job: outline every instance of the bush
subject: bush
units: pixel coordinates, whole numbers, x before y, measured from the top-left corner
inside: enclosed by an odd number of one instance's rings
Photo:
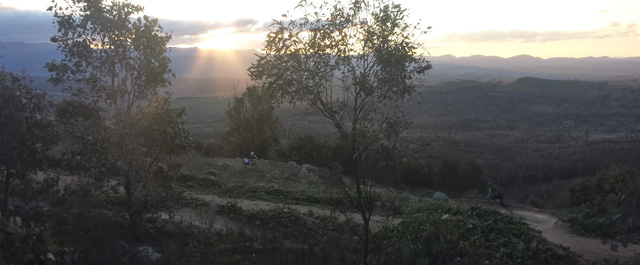
[[[223,214],[236,221],[243,223],[248,226],[260,229],[262,235],[254,240],[251,245],[268,251],[263,251],[263,255],[274,255],[270,257],[263,257],[261,262],[252,262],[249,264],[356,264],[360,247],[352,240],[349,226],[354,224],[350,222],[343,222],[328,216],[315,214],[311,211],[302,213],[295,209],[287,207],[275,207],[270,209],[254,210],[245,210],[232,203],[228,203],[219,207],[219,213]]]
[[[32,225],[34,224],[27,225],[18,217],[12,217],[8,219],[0,218],[0,232],[2,236],[0,236],[0,264],[72,264],[70,253],[70,249],[60,247],[56,242],[52,235],[51,225],[47,224],[42,227]]]
[[[405,184],[414,187],[433,187],[434,176],[436,172],[432,166],[424,161],[416,158],[409,158],[405,159],[400,163],[398,173],[398,180],[396,184]]]
[[[105,161],[108,159],[106,141],[106,125],[98,108],[87,103],[77,100],[63,100],[56,105],[55,112],[55,119],[60,128],[62,139],[59,148],[61,152],[60,158],[61,166],[66,169],[74,171],[90,171],[96,168],[101,168],[105,167]]]
[[[594,178],[585,179],[576,183],[569,188],[569,197],[573,207],[580,207],[582,211],[569,217],[568,220],[578,233],[605,238],[614,238],[623,234],[630,235],[637,239],[640,226],[640,213],[638,209],[640,202],[640,173],[629,166],[613,165],[599,171]]]
[[[216,142],[208,142],[204,141],[194,140],[194,150],[202,155],[206,157],[218,157],[223,156],[225,151],[224,146],[223,144]]]
[[[455,207],[446,203],[436,202],[421,203],[404,211],[404,220],[393,229],[393,237],[396,243],[384,253],[384,258],[388,263],[403,264],[412,264],[418,260],[425,260],[430,264],[579,264],[576,255],[566,249],[558,247],[544,239],[541,235],[522,220],[512,218],[501,214],[496,211],[475,206],[468,208]]]
[[[465,160],[461,163],[454,160],[444,158],[438,167],[435,183],[436,188],[445,190],[456,191],[463,191],[481,186],[484,175],[484,167],[480,164],[472,160]]]
[[[309,164],[320,167],[331,168],[334,163],[339,163],[344,169],[348,169],[351,160],[346,156],[346,149],[342,143],[338,141],[333,142],[318,139],[311,135],[307,134],[308,135],[299,135],[294,137],[289,144],[288,148],[291,160],[301,164]]]

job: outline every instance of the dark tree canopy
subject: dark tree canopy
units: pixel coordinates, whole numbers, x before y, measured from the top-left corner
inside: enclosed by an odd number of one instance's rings
[[[106,151],[106,133],[107,126],[103,117],[99,109],[92,105],[82,101],[74,99],[68,99],[57,103],[55,110],[55,119],[58,125],[61,136],[60,149],[61,152],[60,157],[61,166],[68,170],[77,171],[86,170],[90,171],[96,168],[103,168],[108,159]]]
[[[63,54],[65,58],[46,64],[51,75],[49,81],[56,85],[63,85],[65,90],[73,92],[73,97],[91,106],[68,102],[59,111],[59,118],[67,128],[78,134],[71,138],[73,144],[78,144],[78,138],[91,137],[96,141],[82,140],[80,149],[70,145],[69,153],[81,155],[90,160],[80,163],[79,167],[87,167],[99,177],[108,177],[111,188],[102,191],[110,194],[112,205],[128,217],[132,235],[136,236],[146,215],[160,211],[166,204],[159,203],[161,197],[178,192],[162,185],[162,178],[178,172],[172,157],[190,148],[190,138],[182,120],[186,110],[171,108],[171,95],[160,93],[162,88],[170,84],[169,79],[174,76],[169,68],[170,60],[166,53],[171,34],[165,34],[158,20],[143,13],[143,7],[126,0],[55,0],[48,10],[53,12],[58,31],[51,39]],[[71,115],[67,112],[74,109],[83,109],[89,111],[83,115]],[[105,119],[100,119],[101,113],[92,113],[96,109],[106,112]],[[102,155],[97,159],[86,151]],[[124,195],[114,186],[120,185],[124,190]],[[74,130],[74,126],[84,127],[82,131]],[[83,145],[93,143],[90,149]],[[100,164],[92,163],[98,159]]]
[[[301,0],[296,10],[300,16],[283,15],[289,20],[283,21],[274,21],[265,41],[264,54],[258,55],[258,61],[249,68],[251,79],[259,81],[279,99],[295,104],[300,102],[308,105],[334,126],[348,150],[348,154],[353,160],[354,185],[343,183],[342,188],[347,199],[360,214],[363,222],[362,230],[358,234],[363,244],[363,263],[367,264],[369,255],[376,246],[371,243],[376,239],[368,226],[379,199],[373,188],[373,179],[380,177],[380,172],[372,168],[365,168],[363,161],[366,153],[383,152],[393,149],[401,132],[408,122],[398,106],[399,102],[411,97],[415,91],[416,77],[432,67],[430,62],[418,54],[422,45],[416,41],[416,34],[423,34],[418,25],[407,23],[407,10],[395,3],[384,0],[350,0],[347,4],[322,2],[318,7],[306,0]]]
[[[5,187],[4,194],[4,202],[0,211],[6,211],[9,189],[9,185],[14,178],[21,178],[44,166],[48,152],[55,141],[55,135],[52,120],[50,116],[51,103],[46,97],[45,93],[32,87],[25,75],[20,76],[0,69],[0,174],[3,178]]]
[[[416,42],[416,33],[422,34],[418,26],[406,22],[407,11],[398,4],[385,1],[363,1],[355,0],[346,5],[336,4],[332,6],[327,3],[317,6],[302,0],[296,9],[301,12],[301,17],[288,17],[289,20],[274,22],[265,42],[264,55],[258,55],[258,61],[249,68],[252,79],[261,81],[281,99],[294,103],[301,102],[309,105],[332,123],[344,140],[357,149],[370,146],[372,140],[398,134],[404,123],[394,103],[408,98],[414,93],[416,76],[431,68],[431,64],[418,54],[422,45]]]
[[[243,155],[247,156],[250,152],[255,152],[262,156],[266,156],[270,148],[277,143],[277,132],[280,126],[280,122],[274,115],[275,108],[274,103],[275,99],[273,95],[261,88],[256,86],[249,86],[242,96],[234,98],[230,104],[226,113],[229,123],[229,128],[225,135],[225,139],[232,155]]]
[[[170,84],[169,79],[173,74],[169,67],[170,60],[166,53],[166,46],[172,36],[164,32],[157,19],[144,14],[143,7],[133,4],[128,1],[106,0],[73,0],[60,3],[56,1],[48,10],[54,12],[55,23],[59,31],[51,39],[65,55],[63,59],[46,64],[51,75],[50,80],[54,85],[63,85],[66,91],[73,91],[76,96],[103,104],[111,110],[118,111],[131,112],[135,104],[158,93],[159,89]]]

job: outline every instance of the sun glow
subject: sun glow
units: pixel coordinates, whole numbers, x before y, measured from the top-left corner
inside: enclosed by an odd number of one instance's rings
[[[246,34],[237,34],[237,33],[235,28],[227,28],[218,30],[212,31],[200,36],[204,40],[194,45],[203,49],[226,50],[256,49],[256,45],[260,37],[264,36],[264,33]]]

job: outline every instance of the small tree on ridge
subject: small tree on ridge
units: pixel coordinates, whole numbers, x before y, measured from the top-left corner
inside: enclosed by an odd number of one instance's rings
[[[365,265],[371,251],[370,245],[371,233],[369,226],[376,203],[373,187],[372,175],[363,174],[363,161],[368,153],[373,152],[382,145],[392,146],[408,122],[396,104],[411,97],[415,90],[415,77],[431,68],[431,63],[417,54],[422,45],[416,42],[416,33],[422,34],[417,25],[406,23],[407,10],[395,3],[383,0],[366,1],[353,0],[344,5],[339,2],[334,4],[324,2],[318,6],[304,0],[298,4],[299,17],[284,15],[288,20],[274,21],[265,41],[264,54],[258,54],[258,61],[249,68],[251,79],[260,81],[280,99],[292,103],[305,103],[328,121],[337,131],[341,139],[345,143],[352,158],[352,172],[355,179],[354,185],[343,185],[345,194],[360,215],[364,224],[360,237],[363,243],[363,256]]]

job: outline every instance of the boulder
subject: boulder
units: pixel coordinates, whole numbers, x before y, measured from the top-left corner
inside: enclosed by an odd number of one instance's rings
[[[420,200],[420,198],[416,196],[412,195],[409,195],[408,198],[408,202],[411,203],[418,203]]]
[[[105,210],[101,210],[99,211],[93,212],[89,214],[89,218],[94,221],[100,221],[110,219],[113,217],[113,213],[111,211]]]
[[[162,256],[156,252],[155,252],[151,246],[141,246],[136,249],[136,255],[141,258],[146,259],[150,261],[156,261]]]
[[[351,182],[349,178],[345,177],[343,177],[342,180],[345,185],[351,185]]]
[[[207,169],[206,175],[213,176],[213,177],[217,177],[218,173],[217,170],[213,169],[209,169],[208,171]]]
[[[231,163],[227,162],[217,162],[219,163],[215,163],[215,167],[220,170],[225,171],[226,171],[233,168],[233,165]]]
[[[314,182],[315,183],[319,182],[320,180],[320,179],[317,175],[310,173],[312,174],[309,174],[310,181]]]
[[[309,176],[309,172],[308,174],[307,168],[303,167],[299,175],[302,178],[308,178]]]
[[[294,161],[290,161],[287,163],[288,165],[297,166],[297,163]]]
[[[308,164],[304,164],[303,166],[302,164],[302,167],[307,169],[310,170],[318,170],[318,168],[312,165]]]
[[[518,240],[517,249],[519,250],[523,250],[527,247],[526,246],[522,241]]]
[[[447,201],[449,200],[448,196],[442,192],[437,191],[439,192],[434,193],[432,197],[433,199]]]

